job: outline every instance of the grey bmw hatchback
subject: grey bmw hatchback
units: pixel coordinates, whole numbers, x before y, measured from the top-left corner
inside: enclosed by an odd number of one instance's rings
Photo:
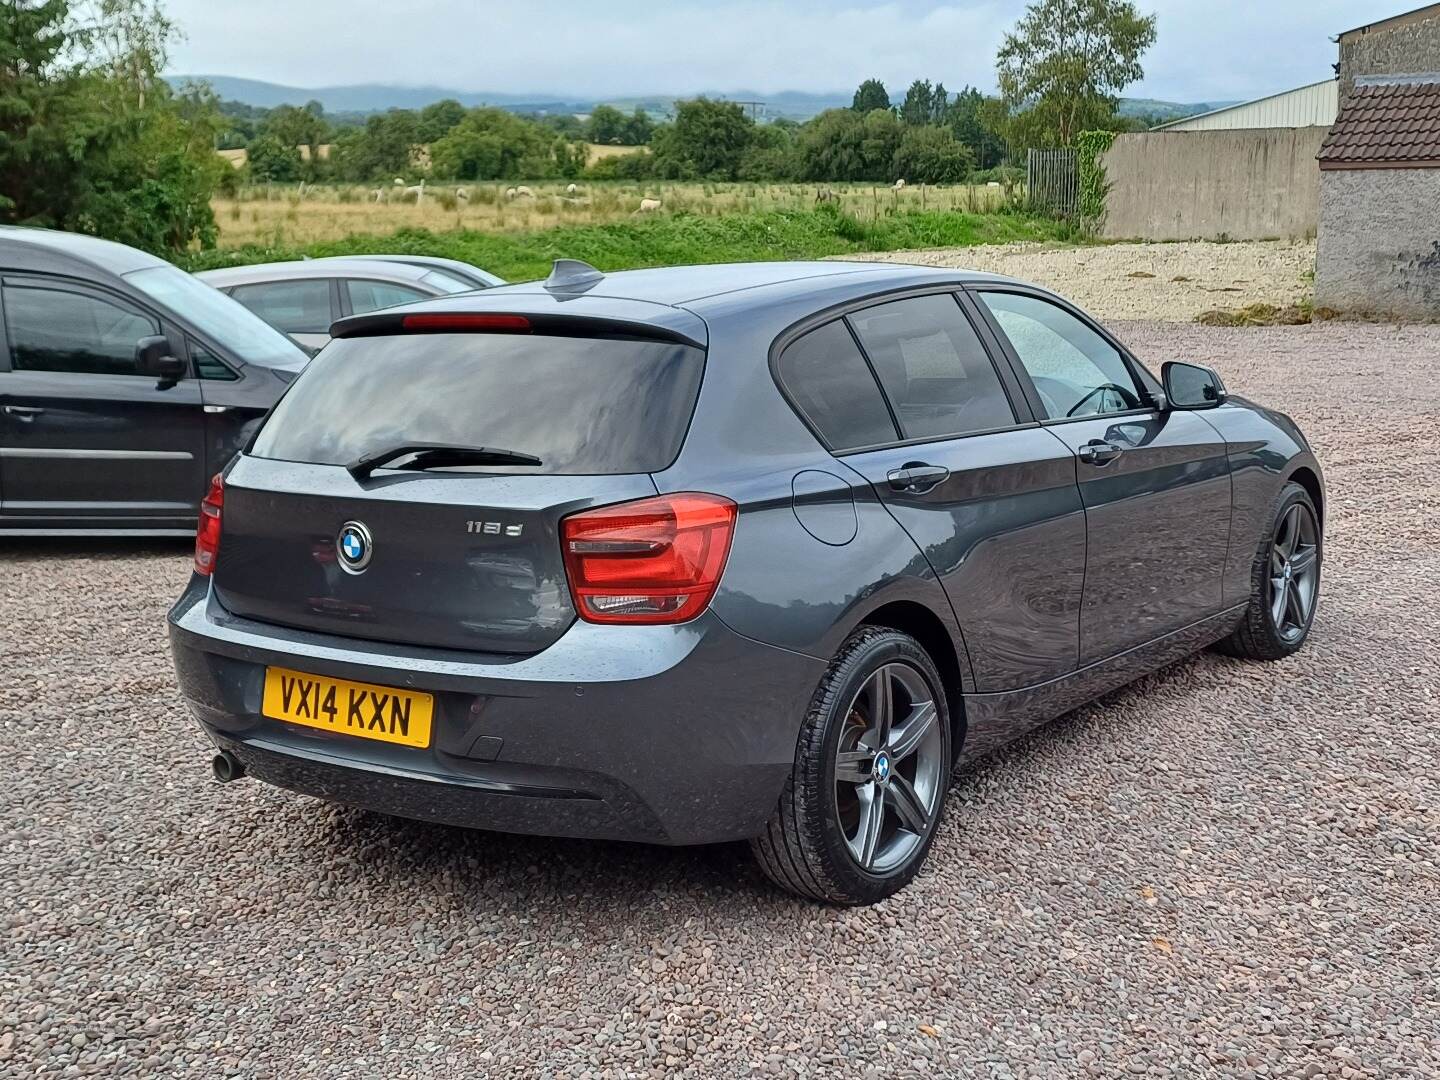
[[[183,697],[213,743],[219,779],[244,777],[387,813],[502,831],[680,844],[749,840],[766,876],[802,896],[839,904],[870,903],[900,890],[925,863],[955,766],[1148,671],[1212,644],[1252,660],[1280,659],[1305,643],[1319,599],[1324,504],[1321,470],[1303,435],[1287,416],[1230,396],[1214,371],[1172,361],[1157,379],[1094,320],[1050,292],[1000,277],[932,268],[835,263],[719,265],[605,273],[563,260],[547,281],[428,301],[346,319],[205,498],[191,582],[168,619]]]

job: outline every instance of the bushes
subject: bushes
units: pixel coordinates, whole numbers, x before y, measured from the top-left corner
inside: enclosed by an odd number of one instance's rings
[[[894,154],[893,171],[896,177],[902,177],[911,183],[949,184],[963,182],[971,172],[974,162],[973,156],[969,148],[960,143],[949,129],[935,126],[907,127]]]

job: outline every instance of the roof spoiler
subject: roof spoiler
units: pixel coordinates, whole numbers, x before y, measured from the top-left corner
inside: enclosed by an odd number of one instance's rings
[[[476,333],[664,341],[704,348],[706,343],[672,327],[644,321],[575,314],[543,313],[476,308],[464,309],[425,310],[417,305],[407,305],[397,309],[383,310],[340,319],[330,327],[330,337],[338,339],[389,336],[410,336],[438,333],[449,334]]]

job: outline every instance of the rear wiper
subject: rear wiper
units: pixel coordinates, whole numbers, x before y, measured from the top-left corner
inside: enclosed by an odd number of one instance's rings
[[[504,465],[537,466],[542,464],[541,459],[532,455],[500,448],[462,446],[439,443],[408,443],[364,456],[345,466],[348,472],[357,480],[367,478],[374,470],[400,458],[413,456],[413,460],[400,467],[407,469],[422,469],[472,465]]]

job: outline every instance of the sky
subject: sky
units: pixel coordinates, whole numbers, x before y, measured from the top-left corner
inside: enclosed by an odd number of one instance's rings
[[[169,71],[178,74],[224,74],[305,87],[358,83],[440,86],[461,90],[594,97],[746,90],[760,92],[849,90],[866,77],[880,77],[896,99],[914,78],[938,79],[954,90],[968,83],[993,90],[995,50],[1025,7],[1023,0],[710,0],[285,0],[166,0],[165,7],[187,36],[173,49]],[[1147,77],[1124,94],[1180,102],[1251,99],[1330,77],[1337,33],[1420,5],[1422,0],[1138,0],[1140,11],[1158,15],[1158,43],[1143,60]]]

